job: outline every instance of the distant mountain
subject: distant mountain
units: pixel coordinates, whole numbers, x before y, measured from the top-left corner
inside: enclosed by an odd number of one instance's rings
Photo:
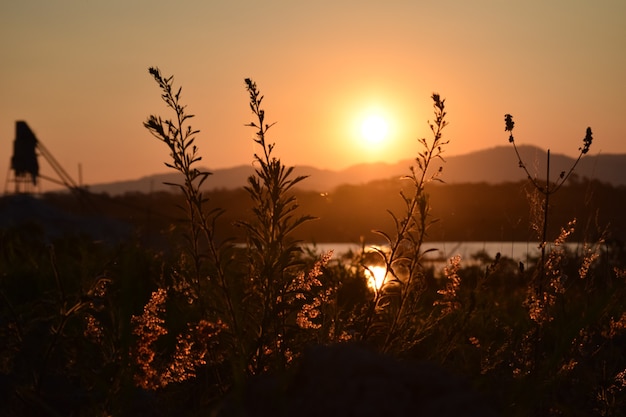
[[[445,164],[443,176],[445,181],[450,183],[475,182],[484,182],[492,184],[522,180],[526,178],[524,170],[520,168],[517,157],[512,146],[501,146],[489,149],[449,158]],[[626,185],[626,154],[617,154],[597,155],[587,154],[580,160],[573,173],[580,178],[588,178],[611,184],[615,186]],[[531,175],[540,179],[545,179],[547,158],[546,151],[537,147],[529,146],[518,146],[521,157]],[[569,171],[576,159],[560,154],[550,153],[550,176],[552,180],[558,177],[562,171]]]
[[[436,159],[434,167],[444,166],[441,178],[447,183],[486,183],[493,184],[523,180],[526,176],[525,172],[519,167],[517,157],[511,146],[502,146],[461,155],[446,157],[444,163]],[[416,166],[415,161],[409,159],[393,164],[382,163],[360,164],[341,170],[318,169],[310,166],[297,166],[294,171],[296,175],[305,175],[309,177],[299,184],[299,188],[323,192],[330,191],[340,185],[349,184],[363,184],[379,179],[384,179],[408,175],[410,165]],[[608,154],[606,155],[585,155],[576,168],[575,173],[578,177],[594,179],[617,186],[626,186],[626,154]],[[163,185],[164,182],[179,183],[179,176],[175,173],[165,173],[152,175],[133,180],[93,185],[89,187],[90,192],[115,195],[130,192],[145,192],[171,190],[171,186]],[[244,186],[249,176],[253,174],[254,169],[251,165],[215,170],[205,183],[207,189],[232,189]],[[544,150],[531,146],[519,146],[520,154],[530,174],[544,180],[546,172],[546,154]],[[555,178],[563,171],[568,171],[576,159],[560,154],[551,154],[550,163],[551,179]]]

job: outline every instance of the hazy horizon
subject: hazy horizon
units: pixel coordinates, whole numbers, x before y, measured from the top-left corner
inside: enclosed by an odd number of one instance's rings
[[[473,171],[481,172],[489,171],[488,177],[499,178],[503,181],[510,180],[511,171],[517,171],[517,163],[514,149],[508,143],[455,155],[442,154],[445,160],[442,164],[444,168],[442,178],[445,182],[458,182],[460,171],[466,172],[471,175],[461,175],[466,179],[472,177],[476,172],[470,174],[466,165],[470,163],[482,165],[482,162],[466,161],[461,166],[454,166],[454,159],[458,157],[476,157],[483,159],[479,154],[501,149],[507,152],[507,162],[500,161],[500,169],[496,160],[490,168],[482,166]],[[344,167],[334,168],[321,168],[313,163],[291,164],[285,160],[286,165],[298,168],[307,168],[332,173],[342,173],[349,170],[375,169],[363,181],[368,182],[374,179],[387,179],[384,174],[380,175],[380,169],[390,169],[398,166],[402,170],[398,174],[407,173],[410,166],[414,164],[414,155],[396,161],[360,162]],[[130,183],[157,176],[170,175],[178,175],[179,173],[163,165],[161,169],[153,172],[140,173],[136,176],[101,182],[83,182],[82,186],[95,187],[117,184]],[[532,167],[531,171],[536,171],[544,162],[546,150],[536,145],[524,144],[518,146],[518,150]],[[583,161],[576,173],[596,180],[596,173],[583,169],[585,159],[603,156],[613,156],[626,158],[626,153],[612,154],[597,152],[591,152],[583,157]],[[216,174],[223,171],[236,170],[247,167],[251,169],[255,165],[251,162],[225,167],[216,168],[200,163],[198,167]],[[63,190],[67,187],[56,184],[45,178],[39,178],[39,184],[35,192],[42,192]],[[52,168],[44,158],[40,157],[40,173],[45,177],[50,177],[59,180]],[[569,158],[569,161],[561,161],[561,166],[564,162],[568,167],[578,155],[571,156],[551,151],[552,164],[554,165],[559,157]],[[307,180],[305,186],[319,183],[323,184],[332,177],[320,176],[313,174]],[[613,168],[607,166],[602,169],[605,175],[609,174]],[[347,178],[345,184],[360,182],[354,178]],[[231,178],[227,177],[220,177],[230,184],[238,174]],[[525,179],[525,175],[520,169],[519,174],[519,180]],[[78,182],[78,177],[69,172],[74,181]],[[220,179],[212,177],[208,185]],[[553,166],[554,171],[564,167],[558,166]],[[499,172],[504,164],[506,172]],[[9,184],[8,190],[10,194],[13,190]],[[606,181],[607,177],[599,179]]]

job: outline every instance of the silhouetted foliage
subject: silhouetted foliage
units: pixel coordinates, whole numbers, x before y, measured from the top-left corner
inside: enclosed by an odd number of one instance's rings
[[[173,193],[92,196],[113,225],[133,224],[133,233],[107,235],[78,227],[60,232],[43,217],[0,227],[0,415],[246,415],[403,415],[623,415],[626,404],[626,312],[622,303],[626,295],[625,227],[621,211],[626,190],[564,174],[556,181],[498,184],[441,184],[445,100],[433,93],[432,139],[419,139],[415,163],[404,180],[383,180],[360,186],[343,186],[323,195],[298,190],[296,185],[305,180],[276,157],[259,89],[251,79],[245,81],[254,120],[255,170],[244,190],[205,192],[200,187],[211,175],[199,169],[198,138],[172,79],[150,68],[173,119],[150,116],[144,125],[169,149],[167,166],[181,174],[182,182],[173,185]],[[544,255],[523,261],[481,252],[468,259],[452,256],[441,269],[425,261],[425,242],[468,239],[509,241],[537,239]],[[29,202],[46,214],[49,205],[81,217],[81,211],[68,195],[50,194]],[[361,250],[345,253],[321,252],[299,241],[361,242]],[[379,288],[368,287],[368,275],[376,266],[386,271],[387,281]],[[536,208],[550,209],[550,225],[535,222]],[[551,195],[549,207],[532,192],[539,187]],[[592,139],[589,129],[580,149],[581,156],[588,152]],[[1,199],[0,211],[14,213],[13,201]],[[508,114],[504,121],[512,142],[513,119]],[[540,292],[533,277],[544,276]]]

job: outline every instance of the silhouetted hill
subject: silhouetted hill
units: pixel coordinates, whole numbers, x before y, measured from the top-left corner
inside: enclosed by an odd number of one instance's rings
[[[501,146],[464,155],[449,157],[444,167],[443,177],[446,183],[483,182],[494,184],[521,180],[526,178],[524,170],[519,167],[518,160],[512,146]],[[581,159],[574,172],[577,177],[598,180],[615,186],[626,185],[626,154],[593,155],[588,153]],[[547,156],[545,150],[532,146],[518,146],[520,155],[531,175],[536,176],[541,179],[545,179]],[[550,162],[551,179],[555,179],[563,171],[568,171],[576,159],[560,154],[551,153]]]
[[[448,184],[463,183],[485,183],[496,184],[504,182],[513,182],[525,179],[525,173],[518,165],[517,157],[511,146],[500,146],[463,155],[447,157],[444,164],[437,160],[435,166],[444,165],[442,179]],[[373,180],[399,177],[409,173],[409,166],[415,165],[414,160],[408,159],[394,164],[380,163],[360,164],[341,170],[327,170],[306,166],[297,166],[294,172],[298,175],[309,175],[307,179],[299,184],[300,189],[324,192],[332,190],[338,186],[348,184],[354,185],[365,184]],[[575,173],[577,177],[593,179],[616,186],[626,185],[626,154],[585,155],[577,166]],[[128,192],[147,192],[171,190],[164,182],[177,182],[178,176],[174,173],[163,173],[144,177],[139,179],[119,182],[93,185],[89,187],[90,191],[96,193],[122,194]],[[245,186],[247,177],[254,173],[252,165],[213,170],[213,175],[205,182],[207,189],[232,189]],[[519,146],[520,154],[531,174],[544,180],[546,169],[546,151],[532,146]],[[559,154],[550,154],[551,178],[556,178],[562,170],[567,172],[574,162],[574,158]]]

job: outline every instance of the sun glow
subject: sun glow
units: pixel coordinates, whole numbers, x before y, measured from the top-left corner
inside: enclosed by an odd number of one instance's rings
[[[378,115],[368,115],[363,121],[361,125],[361,135],[368,143],[372,144],[376,144],[380,143],[385,140],[388,134],[389,130],[388,124],[386,120],[382,117]]]
[[[343,157],[346,163],[351,160],[350,164],[361,163],[394,163],[407,157],[407,151],[406,146],[412,146],[415,133],[410,130],[412,117],[406,109],[410,105],[402,106],[405,102],[403,97],[382,90],[375,94],[361,95],[357,93],[350,95],[344,92],[345,96],[338,98],[330,109],[328,125],[336,127],[331,134],[334,138],[332,145],[336,152]]]

